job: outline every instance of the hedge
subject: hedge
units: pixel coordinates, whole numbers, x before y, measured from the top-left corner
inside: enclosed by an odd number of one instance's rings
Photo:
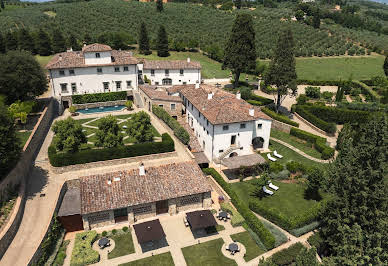
[[[372,100],[372,101],[377,102],[380,100],[381,96],[375,91],[370,87],[364,83],[359,81],[353,81],[353,86],[354,86],[361,89],[362,93],[366,95],[369,95]]]
[[[305,108],[308,105],[294,105],[295,111],[305,119],[317,127],[328,133],[333,134],[336,132],[336,124],[334,123],[329,123],[319,118],[311,113]]]
[[[321,207],[321,202],[317,203],[314,207],[307,211],[301,214],[299,214],[291,218],[284,215],[274,208],[269,208],[260,204],[259,202],[254,200],[249,200],[249,208],[256,213],[257,213],[281,227],[289,231],[293,229],[301,227],[314,221],[317,219],[319,211]]]
[[[267,105],[272,104],[275,102],[273,101],[275,100],[271,99],[257,95],[252,93],[250,99],[248,100],[251,100],[258,101],[263,103],[263,105]]]
[[[127,92],[125,91],[119,91],[121,92],[116,92],[100,93],[90,94],[74,95],[72,96],[72,100],[73,104],[83,104],[87,103],[104,102],[110,101],[125,100],[127,96]]]
[[[291,128],[290,133],[290,135],[292,135],[296,137],[307,141],[313,144],[314,144],[315,149],[319,151],[322,155],[321,156],[322,159],[328,159],[333,157],[335,152],[334,148],[332,148],[327,145],[326,146],[327,139],[313,134],[296,128]]]
[[[205,168],[201,170],[206,174],[212,176],[231,198],[233,204],[245,220],[247,225],[251,228],[253,232],[257,234],[267,249],[272,249],[275,244],[275,239],[273,235],[269,231],[249,208],[245,203],[241,201],[231,187],[214,168]]]
[[[299,79],[296,81],[298,85],[304,85],[321,86],[339,86],[343,84],[343,81],[333,80],[311,80],[303,79]]]
[[[92,162],[109,160],[116,159],[139,156],[160,153],[171,152],[175,150],[174,143],[171,137],[165,132],[162,136],[162,142],[152,142],[136,144],[128,146],[122,146],[111,148],[93,149],[81,150],[75,153],[71,153],[57,152],[54,146],[52,144],[48,149],[48,155],[51,165],[58,167]]]
[[[241,214],[236,211],[230,204],[224,202],[220,204],[222,210],[227,212],[232,215],[231,219],[231,223],[233,227],[240,226],[245,222],[244,218],[241,215]]]
[[[255,106],[261,106],[265,105],[265,104],[259,101],[253,100],[247,100],[248,103]]]
[[[289,232],[292,234],[297,237],[298,237],[304,234],[314,230],[315,229],[319,227],[320,223],[317,221],[313,221],[312,223],[305,225],[299,228],[293,229]]]
[[[186,145],[188,144],[190,140],[190,136],[188,132],[173,118],[170,115],[170,114],[161,107],[154,105],[152,107],[152,111],[156,116],[162,120],[173,130],[174,134],[182,143]]]
[[[274,119],[281,122],[297,127],[299,127],[299,123],[293,121],[286,116],[279,114],[267,108],[264,107],[260,109],[269,116]]]
[[[72,253],[70,264],[72,266],[78,266],[92,264],[99,262],[100,256],[98,252],[92,249],[92,245],[93,243],[97,238],[97,232],[93,230],[94,231],[88,231],[80,233],[77,234],[75,240],[74,247]]]
[[[300,252],[304,247],[302,243],[298,242],[298,243],[292,245],[288,248],[280,251],[274,254],[270,257],[272,261],[275,265],[292,265],[293,262],[295,262],[296,258]]]

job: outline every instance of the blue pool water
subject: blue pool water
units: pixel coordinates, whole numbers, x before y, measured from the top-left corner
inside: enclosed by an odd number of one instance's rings
[[[83,114],[89,114],[96,113],[107,112],[118,111],[123,109],[126,107],[123,105],[117,105],[119,106],[114,106],[100,107],[85,109],[80,109],[76,111]]]

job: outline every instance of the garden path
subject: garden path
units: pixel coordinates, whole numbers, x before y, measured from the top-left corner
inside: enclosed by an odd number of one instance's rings
[[[72,251],[74,247],[74,245],[75,239],[73,238],[74,239],[70,239],[69,245],[67,246],[66,253],[66,257],[64,261],[64,264],[62,265],[68,266],[66,265],[70,265]]]

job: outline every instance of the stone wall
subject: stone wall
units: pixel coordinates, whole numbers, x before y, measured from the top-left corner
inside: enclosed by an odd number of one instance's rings
[[[203,205],[203,195],[201,194],[195,194],[197,195],[192,195],[184,197],[178,198],[177,201],[177,212],[188,211],[186,210],[201,208]]]
[[[84,226],[84,230],[88,230],[113,224],[115,223],[113,210],[108,210],[110,211],[106,211],[95,213],[84,215],[82,215],[83,222]]]
[[[306,124],[313,129],[318,132],[326,136],[334,136],[334,134],[329,134],[321,129],[317,127],[305,119],[297,113],[295,112],[294,114],[295,116]]]
[[[290,125],[276,120],[272,120],[271,128],[281,131],[282,131],[289,134],[291,129],[293,126]]]
[[[208,181],[211,186],[216,192],[218,195],[223,196],[226,203],[230,202],[231,200],[231,199],[227,193],[223,190],[221,186],[215,181],[213,177],[209,175],[210,176],[207,176]]]
[[[116,101],[98,102],[94,103],[78,104],[72,104],[78,109],[93,108],[102,107],[112,106],[121,105],[125,105],[125,102],[128,100],[118,100]]]
[[[132,210],[134,214],[134,220],[135,222],[139,220],[151,217],[156,216],[156,203],[151,203],[149,204],[144,204],[133,206]],[[136,209],[140,209],[138,208],[146,208],[147,211],[140,213],[136,213]],[[149,207],[151,207],[150,211],[149,208]]]

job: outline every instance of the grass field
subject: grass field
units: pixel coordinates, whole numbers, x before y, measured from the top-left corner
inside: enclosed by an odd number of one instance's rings
[[[119,257],[130,254],[135,252],[135,250],[132,238],[131,232],[129,230],[129,232],[116,235],[112,235],[110,238],[115,242],[115,248],[109,253],[108,254],[108,259],[112,259],[118,257]]]
[[[43,66],[43,69],[52,58],[54,56],[45,56],[35,55],[35,59],[38,61],[42,68]]]
[[[246,254],[245,252],[244,259],[245,261],[249,261],[258,256],[264,253],[265,251],[260,248],[252,238],[250,234],[247,232],[243,232],[232,235],[231,236],[232,240],[240,243],[243,244],[246,249]]]
[[[118,265],[120,266],[151,266],[149,265],[156,266],[174,266],[174,263],[170,252],[166,252],[161,254],[152,256],[142,259],[130,262],[123,264]]]

